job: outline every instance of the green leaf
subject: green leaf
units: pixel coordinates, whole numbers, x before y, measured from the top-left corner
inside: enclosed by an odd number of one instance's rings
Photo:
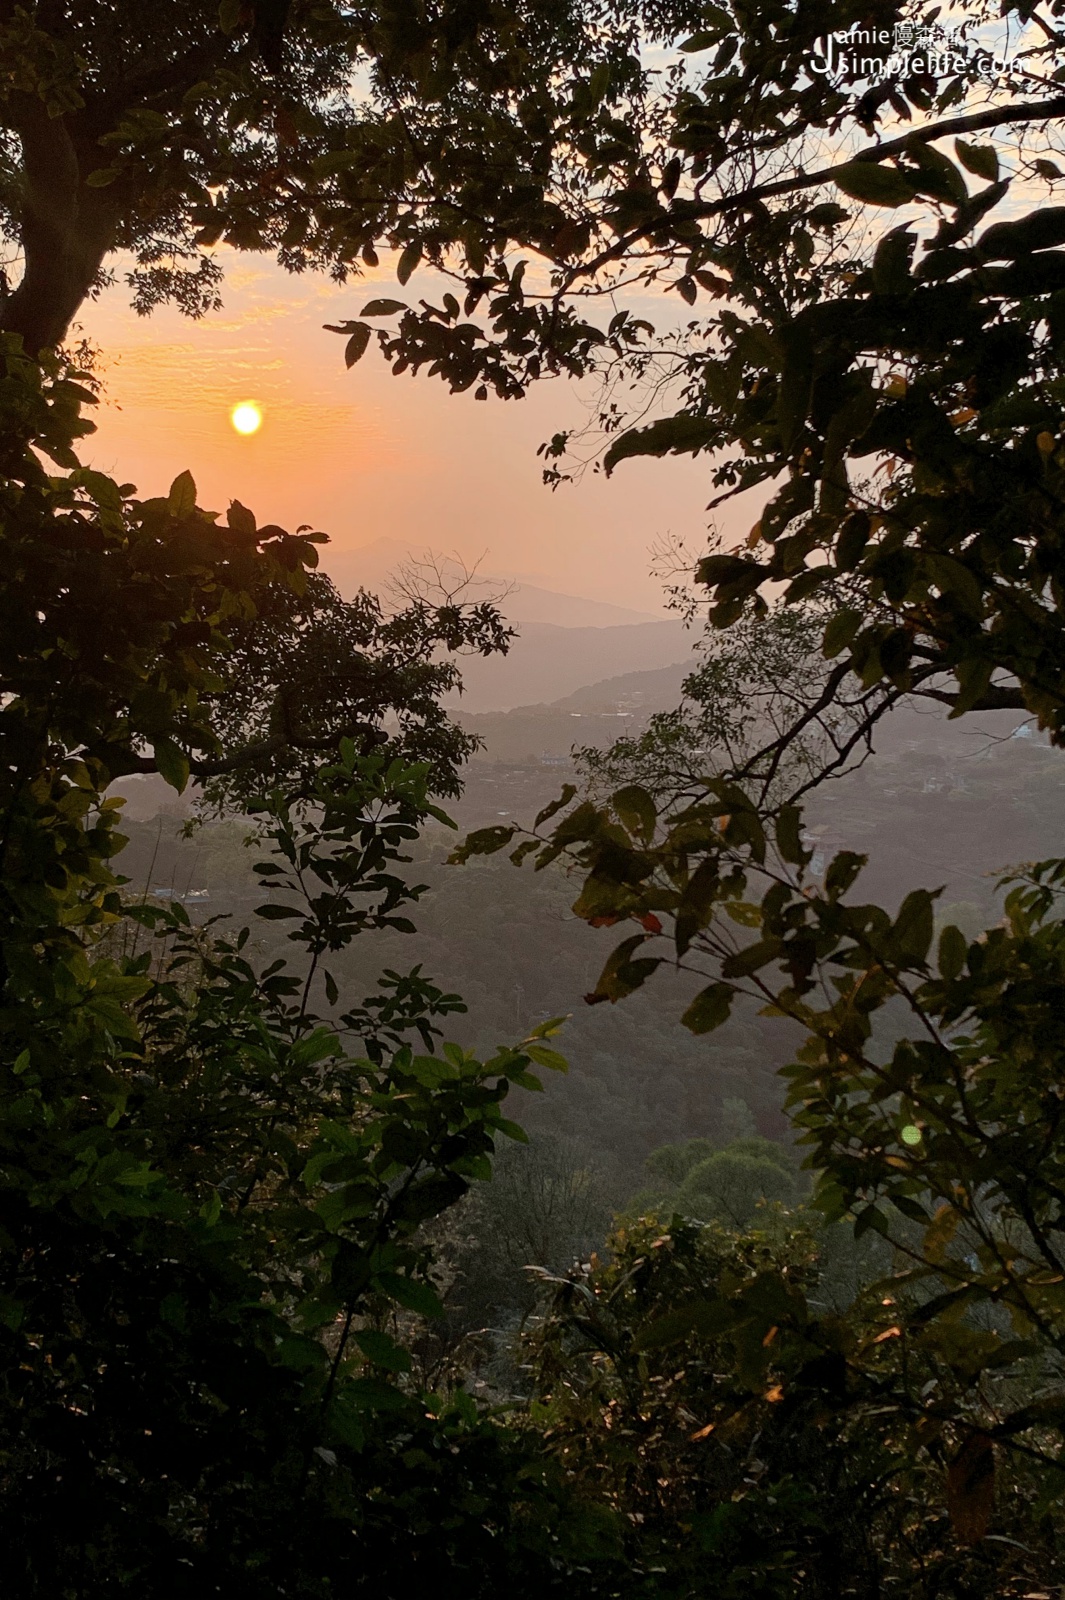
[[[346,343],[344,353],[345,367],[349,369],[354,366],[366,351],[371,335],[371,330],[368,325],[361,323],[356,323],[352,332]]]
[[[721,887],[717,861],[711,856],[702,861],[684,889],[675,914],[675,935],[678,955],[683,956],[696,936],[710,921]]]
[[[1021,260],[1034,251],[1055,248],[1065,243],[1065,206],[1044,206],[1039,210],[1015,221],[997,223],[988,228],[977,240],[976,247],[983,260]]]
[[[729,1019],[734,992],[729,984],[715,983],[702,990],[689,1005],[681,1017],[682,1024],[694,1034],[701,1034],[716,1030]]]
[[[405,1308],[430,1318],[443,1316],[443,1307],[435,1290],[429,1283],[388,1271],[382,1271],[375,1275],[375,1283],[378,1289],[389,1298]]]
[[[253,513],[238,500],[234,500],[230,503],[227,513],[227,524],[231,530],[245,537],[252,538],[257,534],[257,524]]]
[[[611,954],[604,967],[594,991],[596,995],[614,1002],[625,997],[639,988],[661,963],[661,958],[649,958],[633,959],[634,953],[646,940],[647,935],[638,934],[623,941]]]
[[[185,517],[195,509],[197,496],[196,485],[191,473],[186,469],[173,480],[167,498],[167,504],[170,514],[175,517]]]
[[[950,981],[956,979],[964,968],[968,952],[968,943],[960,929],[954,925],[947,925],[941,932],[938,948],[938,964],[942,976]]]
[[[534,828],[538,828],[570,803],[577,793],[576,786],[567,783],[563,787],[560,795],[543,807],[534,819]]]
[[[898,952],[904,960],[923,965],[930,947],[934,929],[933,896],[928,890],[918,889],[905,896],[891,931]]]
[[[836,899],[847,892],[866,863],[867,857],[850,851],[841,851],[834,857],[827,870],[825,878],[825,889],[830,899]]]
[[[840,530],[835,547],[835,560],[837,568],[842,571],[851,571],[857,566],[868,544],[871,528],[869,516],[864,512],[856,512],[847,518]]]
[[[611,798],[611,805],[619,819],[630,833],[638,835],[645,843],[649,843],[654,834],[657,818],[657,811],[651,795],[641,786],[631,785],[616,792]]]
[[[715,1337],[729,1330],[737,1319],[737,1308],[724,1299],[716,1297],[673,1308],[646,1325],[633,1340],[633,1348],[638,1351],[660,1349],[694,1333],[703,1337]]]
[[[366,1428],[357,1406],[349,1398],[342,1384],[335,1394],[327,1414],[327,1424],[330,1438],[356,1451],[361,1451],[365,1444]]]
[[[828,659],[834,659],[843,650],[851,645],[863,621],[862,613],[855,609],[845,607],[833,614],[825,629],[822,647],[824,656]]]
[[[984,612],[983,597],[979,581],[964,563],[951,556],[937,552],[930,552],[925,558],[926,569],[942,594],[949,597],[970,616],[977,620],[982,620]]]
[[[544,1039],[553,1037],[560,1033],[569,1019],[569,1014],[562,1015],[547,1019],[537,1024],[532,1028],[527,1036],[530,1039]]]
[[[340,1049],[336,1035],[328,1027],[316,1027],[313,1032],[299,1039],[291,1046],[290,1059],[295,1066],[301,1069],[305,1069],[340,1053]]]
[[[994,669],[994,661],[971,656],[961,660],[955,670],[959,691],[948,719],[956,719],[970,711],[986,692],[990,684]]]
[[[493,1125],[493,1132],[501,1134],[515,1142],[529,1144],[529,1136],[521,1126],[508,1119],[500,1118]]]
[[[515,826],[497,825],[471,832],[448,858],[449,864],[463,864],[472,856],[494,854],[502,850],[511,842],[517,830]]]
[[[366,1377],[347,1382],[344,1387],[344,1398],[347,1403],[360,1409],[381,1412],[404,1412],[412,1405],[412,1398],[399,1389],[381,1379]]]
[[[894,1208],[910,1219],[924,1225],[928,1224],[930,1220],[927,1210],[918,1202],[911,1197],[901,1193],[893,1193],[890,1197],[890,1202]]]
[[[172,1292],[163,1297],[160,1303],[159,1310],[161,1320],[182,1332],[187,1330],[187,1304],[183,1297],[177,1292]]]
[[[359,316],[387,316],[408,310],[407,305],[403,302],[385,297],[373,299],[362,308]]]
[[[824,202],[813,207],[806,217],[807,223],[816,228],[827,231],[831,231],[838,227],[840,223],[846,220],[849,213],[836,202]]]
[[[958,138],[953,143],[959,161],[969,172],[990,182],[997,181],[999,173],[999,159],[996,151],[992,145],[977,145]]]
[[[594,69],[588,81],[589,94],[593,104],[598,106],[609,90],[612,75],[610,63],[602,60]]]
[[[911,292],[913,285],[910,274],[910,265],[917,235],[903,227],[891,230],[878,244],[874,256],[872,271],[873,287],[878,294],[897,295]]]
[[[628,430],[620,435],[609,448],[604,458],[604,469],[608,476],[619,462],[628,458],[648,455],[661,456],[670,452],[678,454],[694,454],[713,442],[718,433],[718,427],[707,419],[683,414],[661,420],[645,428]]]
[[[897,169],[871,162],[854,161],[836,171],[832,176],[835,183],[845,194],[864,203],[892,207],[908,204],[916,198],[916,189]]]
[[[421,242],[416,240],[408,244],[401,253],[397,266],[397,279],[400,284],[405,286],[421,261],[423,252]]]
[[[373,1364],[395,1373],[410,1371],[411,1359],[409,1353],[398,1345],[386,1332],[368,1329],[355,1332],[355,1341],[364,1354]]]
[[[854,1228],[855,1239],[860,1239],[865,1233],[871,1229],[885,1236],[889,1236],[889,1226],[887,1218],[876,1207],[869,1205],[857,1216]]]
[[[174,741],[168,738],[160,738],[155,741],[153,748],[154,757],[157,769],[167,784],[179,793],[183,793],[189,781],[190,771],[189,758]]]
[[[809,853],[804,850],[801,841],[801,827],[802,813],[798,806],[790,805],[783,807],[776,820],[775,832],[778,850],[783,860],[791,864],[800,865],[809,859]]]
[[[749,976],[758,971],[780,955],[783,947],[780,938],[768,937],[757,941],[728,957],[722,964],[722,974],[729,979]]]
[[[700,53],[716,47],[721,41],[721,36],[719,32],[702,31],[691,36],[682,42],[678,48],[684,53]]]
[[[919,192],[957,207],[964,207],[969,198],[963,177],[954,163],[933,145],[914,139],[907,152],[920,170],[912,176]]]
[[[522,1048],[522,1053],[527,1056],[538,1065],[551,1070],[563,1073],[567,1073],[569,1069],[569,1063],[563,1055],[547,1046],[536,1044],[525,1044]]]
[[[760,565],[752,560],[730,554],[717,554],[701,558],[696,567],[695,582],[710,587],[731,584],[752,579],[756,582],[761,580],[763,570]]]

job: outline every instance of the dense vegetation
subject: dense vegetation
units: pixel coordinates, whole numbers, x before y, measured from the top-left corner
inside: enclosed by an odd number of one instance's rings
[[[11,1593],[28,1595],[441,1593],[654,1596],[1032,1595],[1060,1585],[1065,1429],[1065,1130],[1062,1093],[1065,861],[1055,854],[1006,874],[1001,917],[980,928],[987,900],[936,926],[936,891],[916,887],[896,906],[856,898],[865,856],[849,849],[820,864],[802,807],[915,695],[963,716],[1012,709],[1065,744],[1062,571],[1065,214],[1032,191],[1059,181],[1061,7],[1006,6],[1026,52],[991,85],[913,63],[857,88],[810,70],[811,51],[829,32],[937,25],[919,6],[570,0],[346,8],[329,0],[39,4],[0,6],[0,218],[20,275],[0,285],[0,1515]],[[600,930],[630,925],[588,991],[594,1005],[657,992],[698,1040],[760,1008],[785,1052],[786,1129],[719,1077],[705,1134],[630,1152],[628,1190],[583,1149],[524,1141],[503,1101],[564,1061],[515,1002],[510,1044],[447,1042],[465,1002],[419,967],[362,983],[344,953],[403,934],[424,891],[411,862],[473,743],[440,709],[461,652],[505,650],[508,632],[493,608],[418,597],[394,616],[366,596],[346,606],[316,570],[319,536],[202,512],[188,472],[154,500],[78,463],[95,384],[64,346],[79,304],[122,262],[141,311],[169,297],[195,316],[215,302],[219,240],[345,279],[392,248],[401,292],[423,262],[456,280],[439,305],[379,297],[337,324],[351,366],[377,341],[394,366],[512,398],[544,374],[601,375],[607,470],[638,454],[703,453],[722,497],[759,489],[768,500],[745,546],[700,560],[716,636],[685,713],[601,762],[531,823],[478,830],[454,854],[568,863],[582,880],[573,913]],[[117,780],[154,772],[257,832],[258,916],[290,959],[124,884]],[[712,309],[663,334],[612,298],[635,281]],[[547,447],[548,475],[561,482],[573,440]],[[652,392],[672,414],[633,420]]]

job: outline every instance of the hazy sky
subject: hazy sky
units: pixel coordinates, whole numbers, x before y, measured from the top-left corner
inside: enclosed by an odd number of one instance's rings
[[[544,383],[524,402],[475,402],[470,395],[452,395],[438,379],[394,377],[372,347],[351,373],[342,364],[343,341],[321,325],[357,315],[369,294],[388,287],[383,268],[366,281],[338,288],[323,277],[290,278],[265,257],[242,255],[231,258],[222,310],[197,324],[168,309],[140,319],[130,310],[128,290],[120,283],[82,313],[84,331],[103,349],[106,397],[96,416],[99,431],[83,448],[84,459],[151,494],[163,491],[178,472],[189,467],[198,483],[201,504],[220,510],[234,497],[251,506],[260,520],[319,527],[343,550],[370,543],[384,535],[473,559],[488,551],[485,569],[643,610],[658,610],[661,588],[648,576],[648,548],[665,533],[698,541],[708,521],[704,508],[712,493],[706,462],[683,459],[623,463],[609,481],[598,474],[552,493],[542,485],[536,446],[558,428],[580,422],[581,398],[566,381]],[[265,415],[261,430],[252,437],[240,438],[229,422],[230,407],[245,398],[259,402]],[[435,284],[419,273],[400,295],[432,298]],[[745,512],[730,519],[739,533],[755,518]]]

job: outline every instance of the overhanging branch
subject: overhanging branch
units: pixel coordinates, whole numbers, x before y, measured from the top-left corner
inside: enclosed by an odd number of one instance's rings
[[[560,299],[581,277],[594,275],[605,266],[625,255],[636,243],[667,230],[671,222],[682,224],[706,220],[762,201],[815,188],[833,182],[836,175],[855,162],[874,164],[892,155],[903,153],[915,143],[928,144],[939,138],[976,132],[1007,125],[1050,121],[1065,114],[1065,95],[1057,95],[1049,100],[994,107],[965,116],[944,119],[910,131],[896,139],[878,142],[831,166],[747,188],[705,203],[684,202],[675,214],[670,210],[628,232],[592,261],[576,265],[569,271],[555,298]]]

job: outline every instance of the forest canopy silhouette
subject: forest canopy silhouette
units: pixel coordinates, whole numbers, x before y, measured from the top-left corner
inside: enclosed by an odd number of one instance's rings
[[[937,888],[914,888],[894,911],[862,897],[863,855],[845,849],[817,869],[804,809],[826,782],[862,760],[898,708],[927,703],[954,719],[1012,710],[1064,745],[1065,244],[1062,5],[981,7],[591,0],[345,5],[333,0],[126,3],[0,3],[0,542],[0,1507],[9,1593],[21,1596],[410,1594],[767,1597],[1040,1596],[1063,1581],[1065,1214],[1063,858],[1002,867],[1001,917],[982,930],[936,919]],[[668,1143],[624,1197],[562,1144],[526,1146],[518,1092],[565,1068],[553,1017],[486,1051],[452,1041],[466,1003],[418,965],[353,990],[344,956],[414,929],[426,887],[411,869],[428,828],[445,828],[476,741],[444,708],[466,654],[502,654],[513,636],[496,605],[430,591],[344,601],[317,564],[325,535],[199,507],[193,464],[154,498],[82,462],[100,382],[77,331],[79,307],[120,278],[135,309],[212,313],[237,250],[335,280],[338,363],[378,359],[492,402],[558,377],[600,384],[599,459],[619,481],[634,456],[703,457],[712,507],[756,490],[765,504],[745,542],[712,545],[689,574],[711,645],[693,694],[699,738],[664,723],[595,761],[536,817],[477,830],[454,847],[457,868],[506,850],[515,866],[575,877],[577,919],[621,934],[587,1000],[623,1007],[679,969],[691,990],[676,1024],[703,1039],[753,1003],[793,1040],[780,1080],[788,1138],[766,1139],[743,1101],[725,1102],[721,1137]],[[255,836],[256,923],[241,928],[135,892],[123,869],[121,780],[154,774]],[[817,70],[827,40],[858,30],[926,43],[856,82]],[[956,39],[1009,24],[1012,54],[982,76]],[[559,432],[543,448],[546,479],[563,490],[586,443]],[[512,1310],[524,1341],[482,1342]],[[434,300],[414,298],[414,271],[435,273]]]

